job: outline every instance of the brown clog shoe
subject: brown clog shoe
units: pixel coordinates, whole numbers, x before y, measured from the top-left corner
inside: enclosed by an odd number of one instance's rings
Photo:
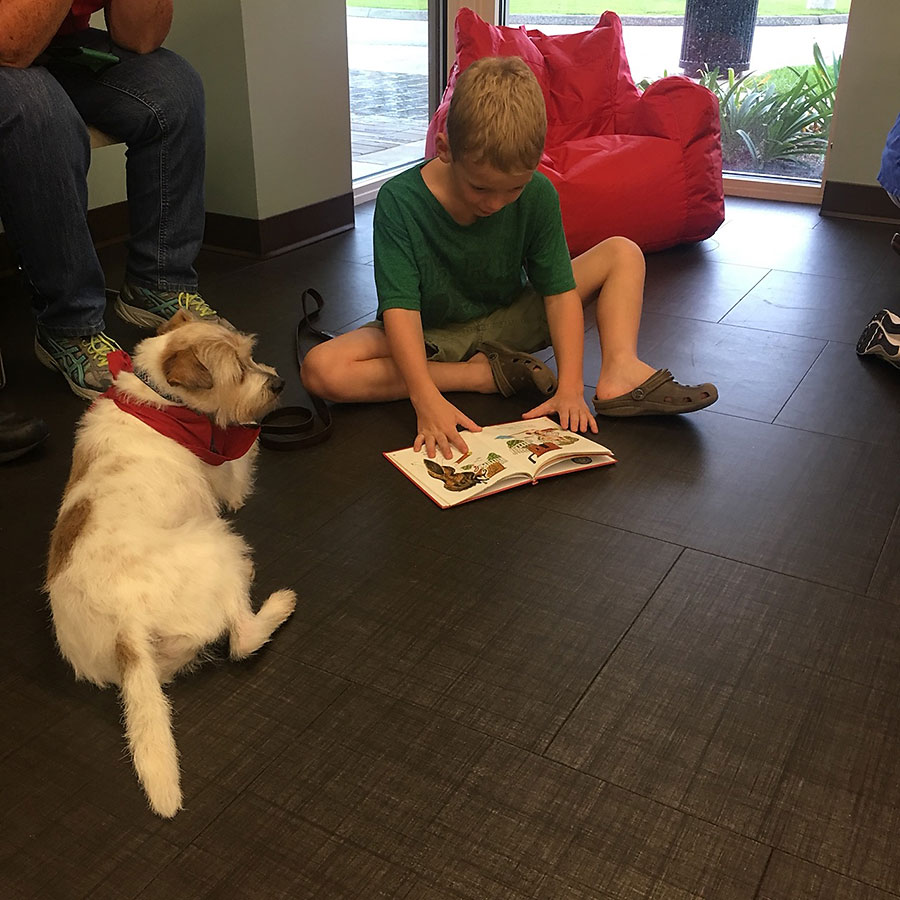
[[[489,362],[497,388],[505,398],[523,390],[534,390],[546,397],[553,396],[557,387],[557,379],[552,370],[536,357],[515,350],[499,342],[493,341],[485,341],[478,345],[477,350],[485,354]]]
[[[592,400],[596,415],[619,417],[676,414],[696,411],[712,405],[718,398],[718,392],[713,384],[707,383],[695,386],[688,386],[677,383],[668,369],[659,369],[644,382],[630,392],[608,400],[600,401],[596,397]]]

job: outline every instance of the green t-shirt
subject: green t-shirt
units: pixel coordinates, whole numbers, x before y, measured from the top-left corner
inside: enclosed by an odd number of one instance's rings
[[[464,226],[455,222],[427,187],[421,176],[421,164],[391,179],[379,190],[373,224],[374,260],[379,320],[387,308],[420,310],[424,329],[456,322],[465,322],[510,304],[529,280],[542,296],[558,294],[576,287],[561,219],[558,196],[550,180],[537,171],[516,200],[495,213]]]

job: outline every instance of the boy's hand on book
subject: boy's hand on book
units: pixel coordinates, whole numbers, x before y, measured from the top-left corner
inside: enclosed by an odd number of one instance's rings
[[[418,431],[413,447],[416,452],[425,447],[428,458],[435,458],[437,448],[447,460],[453,456],[451,447],[455,447],[462,453],[468,452],[468,446],[457,429],[458,424],[468,431],[481,432],[482,428],[439,394],[425,402],[414,404],[417,413]]]
[[[557,390],[556,394],[538,406],[523,414],[522,419],[530,419],[545,416],[557,415],[562,428],[575,432],[585,432],[589,430],[594,433],[598,433],[598,428],[596,420],[589,410],[584,399],[583,393],[579,391],[570,393]]]

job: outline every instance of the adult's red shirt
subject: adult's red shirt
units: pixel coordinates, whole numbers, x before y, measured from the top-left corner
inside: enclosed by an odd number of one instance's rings
[[[104,0],[74,0],[72,7],[58,30],[57,35],[63,35],[72,33],[88,28],[90,16],[105,5]]]

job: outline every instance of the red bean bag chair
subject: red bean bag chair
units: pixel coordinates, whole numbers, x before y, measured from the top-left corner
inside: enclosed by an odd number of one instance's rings
[[[548,36],[539,31],[490,25],[466,7],[458,12],[455,28],[457,53],[441,103],[430,123],[426,140],[426,157],[436,156],[434,137],[443,129],[456,78],[471,62],[485,56],[519,55],[531,66],[543,90],[548,116],[547,140],[539,169],[550,178],[559,192],[563,222],[571,254],[576,256],[607,237],[621,234],[635,241],[646,253],[710,237],[725,220],[718,102],[709,90],[682,76],[663,77],[642,93],[634,84],[625,53],[620,18],[607,10],[592,31]]]

